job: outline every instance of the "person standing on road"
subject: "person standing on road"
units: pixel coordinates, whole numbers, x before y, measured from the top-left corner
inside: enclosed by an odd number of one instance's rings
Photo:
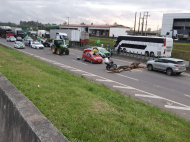
[[[110,53],[110,45],[108,43],[107,48],[107,49]]]
[[[29,48],[31,44],[31,43],[30,39],[29,42]]]
[[[121,46],[119,43],[117,51],[118,53],[119,54],[120,54]]]

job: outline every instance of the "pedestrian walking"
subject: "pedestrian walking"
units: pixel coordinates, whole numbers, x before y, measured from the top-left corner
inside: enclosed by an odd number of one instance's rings
[[[107,49],[110,53],[110,45],[108,43],[107,48]]]
[[[31,43],[30,39],[29,42],[29,48],[31,44]]]
[[[120,54],[121,46],[122,45],[118,45],[118,49],[117,50],[118,54]]]

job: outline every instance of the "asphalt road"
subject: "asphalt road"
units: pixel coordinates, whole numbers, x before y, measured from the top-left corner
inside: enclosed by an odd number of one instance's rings
[[[131,71],[127,71],[119,73],[107,73],[105,64],[92,64],[89,62],[81,60],[77,60],[77,57],[82,57],[82,51],[77,49],[70,48],[70,55],[63,55],[59,56],[59,55],[52,54],[51,50],[47,47],[42,50],[38,50],[27,47],[24,49],[17,49],[20,51],[31,56],[33,56],[39,59],[49,63],[60,68],[76,74],[81,75],[88,79],[96,81],[96,82],[104,84],[114,90],[118,90],[126,96],[130,96],[136,99],[147,103],[151,105],[156,106],[162,109],[184,118],[187,120],[190,120],[190,74],[186,73],[183,73],[180,75],[167,76],[165,73],[156,71],[149,71],[146,69],[136,69]],[[111,58],[118,66],[123,65],[129,65],[134,61],[128,60],[124,60],[117,58]],[[4,44],[8,45],[13,48],[13,42],[8,42],[4,39],[0,38],[0,42]]]

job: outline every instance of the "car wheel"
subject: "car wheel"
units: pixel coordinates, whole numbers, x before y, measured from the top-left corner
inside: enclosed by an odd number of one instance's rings
[[[93,64],[93,60],[91,60],[91,64]]]
[[[168,68],[166,71],[166,74],[170,76],[174,73],[173,72],[172,69]]]
[[[148,65],[148,70],[151,71],[153,70],[153,66],[152,65]]]
[[[151,52],[150,55],[150,57],[154,57],[154,52]]]
[[[147,50],[145,53],[146,58],[147,57],[149,57],[149,52]]]

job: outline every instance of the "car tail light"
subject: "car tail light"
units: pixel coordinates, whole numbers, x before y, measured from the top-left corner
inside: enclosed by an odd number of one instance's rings
[[[166,48],[164,51],[164,55],[166,50]]]
[[[164,46],[166,46],[166,37],[164,40]]]
[[[180,65],[173,65],[176,67],[180,67]]]

